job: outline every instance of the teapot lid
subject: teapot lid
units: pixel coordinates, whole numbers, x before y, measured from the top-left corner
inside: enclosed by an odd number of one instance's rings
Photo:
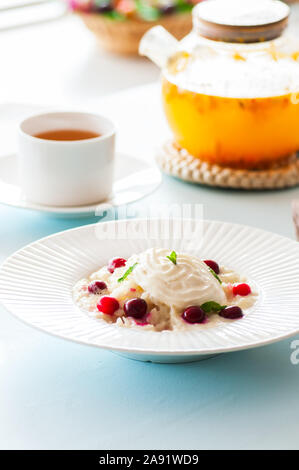
[[[237,43],[247,43],[260,42],[272,40],[280,36],[287,25],[290,13],[290,9],[288,5],[279,0],[209,0],[198,4],[193,10],[193,19],[195,30],[202,36],[206,38],[218,41]]]

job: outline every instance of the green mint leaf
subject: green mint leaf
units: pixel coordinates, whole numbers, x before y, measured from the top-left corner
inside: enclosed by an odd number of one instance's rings
[[[102,13],[102,15],[112,20],[118,21],[122,21],[126,20],[126,16],[114,10],[111,11]]]
[[[212,268],[209,268],[210,271],[213,276],[217,279],[220,284],[222,284],[222,282],[220,278],[219,277]]]
[[[193,5],[191,4],[181,3],[181,4],[179,3],[176,7],[176,11],[179,13],[184,13],[191,12],[191,11],[193,7]]]
[[[172,251],[170,255],[165,257],[168,258],[172,263],[176,265],[177,263],[177,255],[175,251]]]
[[[144,2],[144,0],[135,0],[136,6],[137,11],[139,16],[143,19],[147,21],[156,21],[161,17],[161,13],[159,9],[158,8]]]
[[[132,272],[138,263],[137,262],[132,265],[132,266],[128,268],[122,277],[118,279],[118,282],[122,282],[128,277],[131,272],[132,274]]]
[[[204,311],[205,313],[218,312],[226,308],[226,306],[222,306],[216,302],[212,301],[210,301],[201,305],[201,307]]]

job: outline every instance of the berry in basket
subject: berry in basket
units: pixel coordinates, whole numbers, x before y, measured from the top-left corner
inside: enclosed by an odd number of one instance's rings
[[[192,23],[191,10],[195,4],[206,0],[68,0],[71,10],[80,16],[85,24],[95,35],[104,49],[121,54],[138,54],[138,48],[141,38],[150,27],[160,23],[163,26],[178,39],[182,39],[185,35],[189,33],[192,27]]]
[[[69,4],[72,10],[80,12],[99,13],[116,20],[125,19],[132,16],[148,21],[156,21],[163,16],[178,13],[183,13],[190,12],[195,4],[203,0],[69,0]]]

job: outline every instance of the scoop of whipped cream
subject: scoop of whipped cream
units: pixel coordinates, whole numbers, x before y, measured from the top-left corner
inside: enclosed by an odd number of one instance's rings
[[[162,303],[182,309],[192,305],[199,306],[208,301],[214,301],[222,305],[226,302],[226,297],[220,283],[211,273],[207,265],[197,257],[182,253],[177,254],[177,263],[175,264],[166,257],[170,255],[171,250],[159,248],[160,249],[150,249],[142,253],[138,257],[138,262],[132,274],[136,282],[156,300]]]

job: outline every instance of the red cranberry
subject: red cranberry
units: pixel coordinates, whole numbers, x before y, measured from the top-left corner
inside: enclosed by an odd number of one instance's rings
[[[243,313],[241,308],[237,306],[229,306],[219,312],[219,315],[227,319],[238,319],[243,317]]]
[[[107,286],[105,282],[101,281],[94,281],[88,285],[88,291],[93,294],[100,294],[102,290],[103,290],[107,289]]]
[[[250,294],[251,293],[251,289],[249,285],[245,283],[241,283],[243,284],[239,284],[233,287],[233,293],[236,297],[238,295],[242,296],[246,296]]]
[[[139,321],[136,319],[135,321],[136,325],[141,326],[145,326],[149,324],[146,320],[144,321]]]
[[[109,261],[107,268],[110,273],[113,273],[115,269],[126,265],[126,261],[128,260],[121,258],[113,258],[113,259]]]
[[[220,269],[218,264],[215,261],[211,260],[204,260],[204,263],[209,267],[218,275],[220,273]]]
[[[182,318],[188,323],[194,324],[195,323],[203,323],[206,317],[205,313],[200,307],[196,306],[190,306],[184,310],[183,315],[182,313]]]
[[[147,308],[147,304],[145,300],[140,298],[134,298],[125,302],[124,307],[124,311],[126,315],[132,317],[136,319],[140,319],[146,314]]]
[[[115,298],[107,296],[103,296],[97,305],[98,310],[103,313],[107,315],[112,315],[116,312],[115,311],[119,309],[119,302]]]

